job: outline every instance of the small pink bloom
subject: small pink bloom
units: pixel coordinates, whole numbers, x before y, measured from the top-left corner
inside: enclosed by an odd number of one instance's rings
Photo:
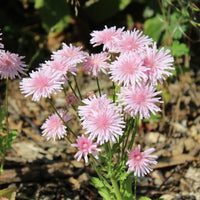
[[[78,107],[81,118],[83,129],[87,129],[86,130],[85,134],[89,134],[89,139],[97,139],[97,143],[102,144],[106,142],[111,141],[116,142],[116,140],[117,136],[122,135],[123,135],[123,131],[124,125],[123,117],[119,112],[119,111],[118,107],[114,104],[109,102],[110,101],[105,100],[106,96],[105,94],[104,96],[100,97],[95,97],[92,99],[82,101],[88,104],[87,105]]]
[[[156,90],[152,85],[148,85],[142,84],[140,85],[141,86],[137,85],[134,87],[122,87],[120,92],[118,101],[123,103],[120,104],[123,106],[124,106],[124,111],[129,114],[133,117],[139,116],[141,119],[144,118],[148,119],[150,116],[150,112],[152,112],[155,116],[156,112],[161,111],[161,109],[155,104],[158,103],[162,103],[164,102],[160,101],[161,97],[154,97],[161,93],[161,91],[154,91]]]
[[[50,95],[53,94],[57,94],[57,91],[61,91],[62,90],[62,86],[60,85],[64,84],[64,80],[61,78],[60,74],[55,73],[50,70],[45,70],[39,69],[38,71],[34,71],[30,73],[30,78],[23,78],[21,82],[20,83],[20,88],[23,94],[27,94],[24,96],[26,97],[30,95],[33,95],[32,100],[35,101],[39,101],[41,97],[48,98],[46,97],[50,98]]]
[[[147,74],[146,76],[145,72],[147,69],[147,68],[143,66],[143,62],[142,58],[138,53],[134,52],[130,52],[126,54],[121,54],[117,59],[117,60],[113,62],[110,66],[110,72],[112,81],[116,82],[119,84],[117,85],[123,84],[124,86],[133,85],[133,87],[136,83],[140,84],[140,82],[147,79]]]
[[[143,50],[146,45],[150,45],[152,41],[152,39],[149,39],[148,36],[144,36],[142,32],[138,30],[134,29],[133,31],[129,31],[129,30],[122,33],[122,35],[120,39],[116,39],[116,43],[118,43],[118,48],[119,52],[124,53],[126,53],[132,51],[139,51]]]
[[[98,158],[98,157],[95,152],[96,151],[102,151],[98,148],[97,147],[97,143],[92,143],[92,140],[91,140],[87,138],[83,135],[80,137],[79,135],[78,138],[76,140],[77,144],[71,144],[71,146],[76,147],[78,148],[78,152],[76,153],[74,157],[77,158],[78,161],[80,161],[81,157],[84,156],[84,159],[87,164],[88,162],[88,154],[92,154],[97,160]]]
[[[66,57],[64,58],[68,59],[71,59],[72,63],[77,65],[78,64],[84,61],[85,61],[85,59],[87,55],[87,53],[82,51],[81,52],[81,47],[76,47],[71,44],[68,45],[70,46],[66,45],[68,44],[62,43],[62,49],[58,50],[54,52],[53,53],[52,57],[53,59],[57,59],[58,56],[58,60],[60,56]]]
[[[107,26],[104,27],[106,28],[100,31],[94,31],[91,33],[92,39],[90,40],[91,44],[93,44],[94,48],[96,46],[102,45],[103,43],[103,50],[105,51],[107,48],[110,52],[111,51],[115,49],[115,39],[117,38],[121,38],[121,33],[122,35],[123,28],[118,29],[117,30],[115,26],[110,28],[107,28]]]
[[[139,147],[132,151],[126,151],[129,153],[129,157],[127,162],[126,165],[128,165],[128,173],[134,170],[134,176],[138,176],[138,177],[146,175],[148,173],[153,170],[150,165],[156,165],[157,163],[158,162],[154,160],[158,158],[156,155],[148,155],[155,151],[155,149],[153,148],[151,148],[143,152],[140,152],[140,145],[137,146]]]
[[[164,75],[168,76],[172,75],[172,73],[166,70],[174,70],[174,67],[170,67],[174,64],[173,63],[174,60],[170,53],[170,50],[164,50],[164,48],[162,48],[159,50],[158,50],[155,42],[153,45],[153,48],[146,46],[146,49],[144,58],[144,62],[143,65],[149,70],[145,72],[148,76],[151,83],[155,85],[156,84],[157,84],[158,79],[162,84],[162,80],[165,80],[165,76]]]
[[[90,76],[90,73],[93,77],[97,77],[99,75],[100,71],[101,71],[106,74],[106,69],[108,68],[109,64],[107,61],[109,60],[109,58],[108,54],[104,52],[105,53],[91,54],[91,56],[88,56],[86,61],[82,63],[82,69],[83,71],[87,71]]]
[[[69,107],[71,105],[76,105],[78,102],[79,101],[77,97],[73,94],[68,92],[66,95],[67,107]]]
[[[43,128],[42,134],[43,132],[42,136],[47,136],[47,140],[49,140],[51,137],[55,142],[56,137],[58,137],[58,139],[64,138],[65,135],[67,135],[66,131],[66,127],[63,123],[62,121],[56,113],[55,113],[48,117],[48,118],[45,122],[41,127],[42,130]],[[67,115],[65,111],[63,110],[58,110],[58,112],[64,121],[66,122],[70,120],[72,118],[71,115]]]
[[[6,77],[10,77],[10,79],[14,79],[16,76],[20,78],[21,78],[20,73],[25,75],[27,74],[23,71],[26,71],[25,67],[27,67],[21,59],[25,58],[17,54],[11,53],[7,51],[1,50],[0,53],[0,71],[1,79],[5,79]]]

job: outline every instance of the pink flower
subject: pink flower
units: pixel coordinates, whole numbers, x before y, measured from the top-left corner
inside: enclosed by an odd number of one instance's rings
[[[79,100],[78,99],[74,94],[68,92],[66,95],[67,107],[70,107],[68,106],[77,104]]]
[[[89,134],[89,139],[97,139],[97,143],[102,144],[106,142],[111,141],[116,142],[117,135],[118,136],[123,134],[124,123],[123,118],[123,117],[119,112],[119,110],[117,106],[106,99],[106,95],[104,95],[104,96],[91,99],[84,100],[83,102],[87,104],[87,105],[78,107],[81,118],[83,129],[87,129],[86,130],[85,134]]]
[[[92,154],[97,160],[98,158],[98,157],[95,152],[96,151],[102,151],[98,148],[97,147],[97,143],[92,143],[92,140],[91,140],[87,138],[83,135],[80,137],[79,135],[77,139],[76,138],[77,144],[71,144],[71,146],[76,147],[78,148],[78,152],[76,153],[74,157],[77,158],[78,161],[80,161],[81,157],[84,156],[84,159],[87,164],[88,162],[88,154]]]
[[[107,61],[109,60],[109,58],[108,54],[104,52],[105,53],[91,54],[91,56],[88,56],[86,61],[82,63],[82,70],[84,71],[88,71],[89,76],[91,74],[95,77],[97,77],[99,75],[100,71],[101,71],[106,74],[106,69],[108,68],[109,64]]]
[[[126,53],[132,51],[139,51],[143,50],[146,45],[150,45],[152,41],[152,39],[149,39],[148,36],[144,36],[143,33],[138,30],[134,29],[133,31],[129,31],[129,30],[122,33],[122,35],[120,39],[116,39],[116,43],[118,43],[118,48],[119,52],[124,53]]]
[[[39,101],[41,97],[48,98],[46,97],[50,98],[50,95],[53,94],[57,94],[57,91],[61,91],[62,90],[62,86],[60,85],[64,84],[64,80],[62,79],[61,78],[60,74],[55,73],[50,70],[45,70],[39,69],[38,71],[34,71],[31,73],[30,74],[30,78],[23,78],[21,82],[20,83],[20,89],[21,89],[23,94],[27,94],[24,96],[26,97],[30,95],[33,95],[32,100],[35,101]]]
[[[136,85],[134,88],[133,86],[127,87],[123,87],[121,88],[121,92],[118,97],[119,97],[118,101],[121,102],[122,106],[124,106],[124,111],[129,114],[133,117],[137,117],[138,114],[141,119],[144,118],[148,119],[150,116],[150,112],[152,112],[155,116],[156,112],[161,111],[161,109],[155,104],[158,103],[162,103],[164,102],[160,101],[161,97],[154,97],[157,95],[161,93],[161,91],[155,91],[156,89],[151,85],[147,85],[144,84],[140,85]]]
[[[25,69],[26,66],[23,61],[20,60],[24,58],[25,57],[20,56],[17,54],[12,53],[1,50],[0,53],[0,71],[1,79],[4,79],[9,76],[11,78],[9,79],[14,79],[16,76],[20,78],[21,78],[20,73],[25,75],[27,73],[23,72],[27,69]]]
[[[66,77],[68,71],[69,72],[70,72],[75,75],[76,70],[77,72],[76,64],[71,61],[71,59],[66,59],[66,58],[61,56],[57,56],[56,59],[48,61],[47,61],[43,64],[41,64],[41,67],[45,70],[52,70],[56,72],[60,73],[60,75],[62,75]]]
[[[137,82],[138,84],[142,81],[147,79],[147,74],[146,76],[145,72],[147,69],[147,68],[143,66],[143,62],[142,58],[138,53],[134,52],[132,52],[125,54],[121,54],[117,59],[117,60],[112,63],[110,67],[110,72],[112,81],[119,83],[117,84],[119,85],[123,83],[124,85],[125,86],[132,85],[134,86]]]
[[[174,60],[170,53],[170,50],[164,50],[164,48],[162,48],[159,50],[158,51],[157,47],[155,42],[153,45],[153,48],[146,46],[145,56],[144,57],[144,62],[143,64],[146,68],[147,66],[148,71],[146,71],[146,73],[148,76],[152,84],[157,84],[158,79],[161,83],[163,79],[164,80],[165,80],[165,76],[164,75],[168,76],[172,75],[172,73],[166,70],[174,70],[174,67],[170,67],[174,64],[173,63]]]
[[[104,52],[107,48],[110,52],[111,51],[115,49],[115,39],[117,38],[121,38],[121,33],[122,35],[123,28],[118,29],[117,30],[115,26],[110,28],[107,28],[107,26],[105,26],[105,29],[100,31],[94,31],[91,33],[92,39],[90,40],[91,44],[93,44],[94,47],[97,46],[104,44],[103,48]]]
[[[72,63],[77,65],[78,64],[84,61],[85,61],[85,59],[87,55],[87,53],[82,51],[81,52],[81,47],[76,47],[71,44],[68,45],[70,46],[66,45],[68,44],[62,43],[62,49],[58,50],[54,52],[53,53],[52,58],[55,59],[58,57],[58,60],[60,56],[62,56],[68,59],[71,59]],[[77,72],[77,69],[76,70]]]
[[[49,140],[51,137],[55,142],[56,137],[58,137],[58,139],[64,138],[65,135],[67,135],[66,131],[66,127],[63,123],[62,121],[56,113],[55,113],[48,117],[48,118],[45,122],[41,127],[42,130],[43,128],[42,134],[43,132],[42,136],[47,136],[47,140]],[[71,115],[67,115],[65,111],[63,110],[58,110],[58,112],[64,121],[66,122],[70,120],[72,118]]]
[[[134,176],[138,176],[138,177],[146,175],[148,173],[153,170],[150,165],[156,165],[157,163],[158,162],[154,160],[158,158],[156,155],[148,155],[155,151],[155,149],[153,148],[151,148],[143,152],[140,152],[140,145],[137,146],[139,147],[132,151],[127,150],[128,154],[129,152],[129,157],[127,162],[126,165],[128,165],[128,173],[134,170]]]

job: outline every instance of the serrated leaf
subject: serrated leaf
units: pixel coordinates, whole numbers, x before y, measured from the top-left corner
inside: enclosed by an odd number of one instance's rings
[[[97,188],[99,189],[100,188],[104,187],[104,185],[100,179],[95,177],[90,177],[91,181],[92,181],[92,185]]]
[[[9,135],[8,140],[8,141],[7,145],[6,150],[10,150],[11,149],[11,145],[13,144],[15,137],[16,139],[17,134],[17,130],[12,130]]]
[[[175,56],[179,57],[186,54],[189,54],[189,50],[185,44],[183,43],[178,42],[180,41],[175,40],[172,45],[171,47],[172,55]]]

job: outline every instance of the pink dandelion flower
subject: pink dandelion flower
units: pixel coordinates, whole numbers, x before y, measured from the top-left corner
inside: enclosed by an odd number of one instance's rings
[[[107,29],[107,26],[105,26],[105,29],[100,31],[94,31],[91,33],[92,39],[90,41],[91,45],[92,43],[94,47],[97,46],[104,44],[103,45],[103,50],[108,49],[111,51],[115,49],[115,39],[117,38],[121,38],[121,35],[124,28],[115,29],[117,28],[115,26]]]
[[[43,64],[41,64],[41,67],[45,70],[54,70],[52,71],[57,72],[61,75],[64,75],[66,78],[67,72],[70,72],[75,75],[76,70],[77,72],[76,64],[71,61],[71,59],[67,59],[64,57],[60,56],[53,60],[47,61]]]
[[[117,82],[119,86],[122,82],[124,86],[133,85],[135,85],[137,82],[138,84],[142,81],[147,79],[147,74],[146,76],[145,72],[147,69],[147,68],[143,66],[143,62],[142,58],[138,53],[134,52],[132,52],[125,54],[121,54],[117,59],[117,60],[113,62],[110,66],[110,72],[112,81]]]
[[[150,45],[152,41],[153,40],[147,37],[149,36],[144,36],[142,30],[141,32],[138,30],[134,29],[133,31],[129,31],[129,30],[122,33],[122,35],[120,39],[116,39],[116,43],[118,43],[118,48],[119,52],[124,53],[126,53],[132,51],[142,51],[140,50],[144,49],[145,45]]]
[[[154,91],[156,90],[152,85],[148,85],[142,84],[141,86],[137,85],[134,87],[125,87],[121,88],[121,92],[120,92],[118,101],[121,102],[122,106],[124,106],[124,111],[134,118],[139,114],[139,116],[142,120],[142,118],[148,119],[150,117],[150,113],[153,113],[154,115],[161,110],[156,104],[157,103],[163,103],[163,101],[160,101],[161,97],[154,97],[161,93],[161,91]]]
[[[92,154],[97,160],[98,158],[98,157],[96,153],[94,152],[97,151],[102,151],[98,148],[97,147],[97,143],[92,143],[92,140],[91,140],[87,138],[83,135],[80,137],[79,135],[78,138],[76,140],[77,144],[71,144],[71,146],[76,147],[78,148],[78,152],[76,153],[74,157],[77,158],[77,161],[80,161],[81,157],[84,156],[84,159],[87,164],[88,162],[88,154]]]
[[[148,71],[146,71],[146,73],[148,76],[152,84],[157,84],[158,79],[162,84],[162,80],[165,80],[165,75],[168,76],[172,75],[172,73],[166,70],[174,70],[174,67],[170,67],[174,64],[173,63],[174,60],[170,53],[170,50],[164,50],[164,48],[162,48],[159,50],[158,51],[157,47],[155,42],[153,45],[153,48],[146,46],[145,56],[144,57],[144,62],[143,64],[146,68],[147,66]]]
[[[87,53],[83,51],[81,51],[81,47],[76,47],[71,44],[68,45],[70,46],[66,45],[68,44],[62,43],[62,49],[58,50],[54,52],[53,53],[52,58],[55,59],[58,57],[62,56],[68,59],[72,59],[70,60],[74,63],[72,64],[78,64],[84,61],[85,61],[85,59],[87,55]]]
[[[97,139],[97,143],[102,144],[106,142],[111,141],[116,142],[116,138],[120,135],[123,135],[123,130],[121,130],[125,127],[124,124],[123,117],[119,112],[118,108],[115,104],[111,103],[107,104],[107,101],[105,101],[105,96],[102,97],[98,97],[93,99],[88,100],[91,101],[88,105],[84,106],[79,106],[79,115],[82,116],[81,118],[83,129],[87,129],[86,130],[85,134],[89,134],[89,139]],[[96,104],[95,107],[93,101],[97,103]],[[84,107],[83,109],[81,108]]]
[[[25,64],[21,59],[25,58],[22,56],[20,56],[17,54],[12,53],[1,50],[0,53],[0,71],[1,79],[5,79],[6,77],[10,77],[10,79],[14,79],[17,75],[17,77],[21,78],[20,73],[25,75],[27,74],[23,71],[26,71],[25,67],[27,66]]]
[[[43,136],[47,135],[47,140],[51,139],[52,138],[55,142],[56,137],[58,137],[58,139],[64,138],[65,135],[67,135],[66,131],[66,127],[63,123],[62,121],[56,113],[55,113],[47,118],[45,122],[41,127],[42,130],[43,128],[42,135]],[[62,110],[58,110],[58,112],[62,118],[65,122],[69,121],[72,117],[71,115],[66,114],[66,111]]]
[[[156,155],[148,155],[155,151],[155,149],[153,148],[151,148],[143,152],[140,152],[141,148],[140,149],[140,145],[137,146],[139,147],[132,151],[127,150],[128,154],[129,152],[129,157],[127,162],[126,165],[128,165],[128,173],[134,170],[134,176],[139,176],[137,177],[143,176],[147,174],[153,170],[151,167],[151,165],[156,165],[157,163],[158,162],[154,160],[158,158]]]
[[[46,97],[50,98],[50,95],[53,94],[57,94],[57,91],[61,91],[62,90],[62,86],[60,85],[64,84],[64,81],[59,74],[58,74],[49,70],[45,70],[39,69],[38,71],[34,71],[31,73],[30,74],[30,78],[23,78],[21,82],[20,83],[20,88],[23,94],[27,94],[24,96],[26,97],[30,95],[33,95],[32,100],[35,101],[39,101],[41,97],[48,98]]]
[[[87,71],[89,75],[92,74],[92,76],[97,77],[101,71],[106,74],[106,69],[108,68],[109,64],[107,61],[109,60],[109,58],[108,54],[104,52],[105,53],[91,54],[91,56],[88,56],[86,61],[82,63],[82,69],[83,71]]]

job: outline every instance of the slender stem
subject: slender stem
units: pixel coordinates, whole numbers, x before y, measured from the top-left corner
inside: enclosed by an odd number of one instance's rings
[[[3,171],[3,169],[5,160],[5,156],[8,142],[9,138],[9,129],[8,114],[8,77],[7,75],[6,82],[6,94],[5,101],[6,99],[5,105],[6,103],[5,111],[6,109],[5,113],[6,111],[6,130],[7,132],[5,144],[3,146],[3,154],[0,170],[0,175]]]
[[[117,200],[123,200],[122,196],[120,192],[118,184],[114,176],[112,176],[111,179],[112,185],[114,189],[115,194],[117,198]]]
[[[115,98],[116,94],[115,89],[115,83],[113,81],[113,103],[115,103]]]
[[[82,96],[78,86],[77,80],[75,75],[74,77],[73,75],[76,86],[76,88],[77,88],[80,99],[82,100]]]
[[[56,113],[63,123],[67,128],[75,137],[76,138],[78,137],[76,135],[66,123],[60,115],[55,107],[52,102],[48,97],[47,100],[49,102],[53,109]],[[70,139],[66,136],[66,137],[70,143],[72,143]]]
[[[99,94],[101,98],[101,91],[99,81],[98,77],[96,79],[98,88]]]
[[[71,89],[73,93],[77,98],[78,100],[79,98],[72,86],[70,81],[68,81],[69,86]]]
[[[137,181],[137,177],[138,179],[137,175],[135,178],[134,189],[134,200],[136,200],[136,193]]]

